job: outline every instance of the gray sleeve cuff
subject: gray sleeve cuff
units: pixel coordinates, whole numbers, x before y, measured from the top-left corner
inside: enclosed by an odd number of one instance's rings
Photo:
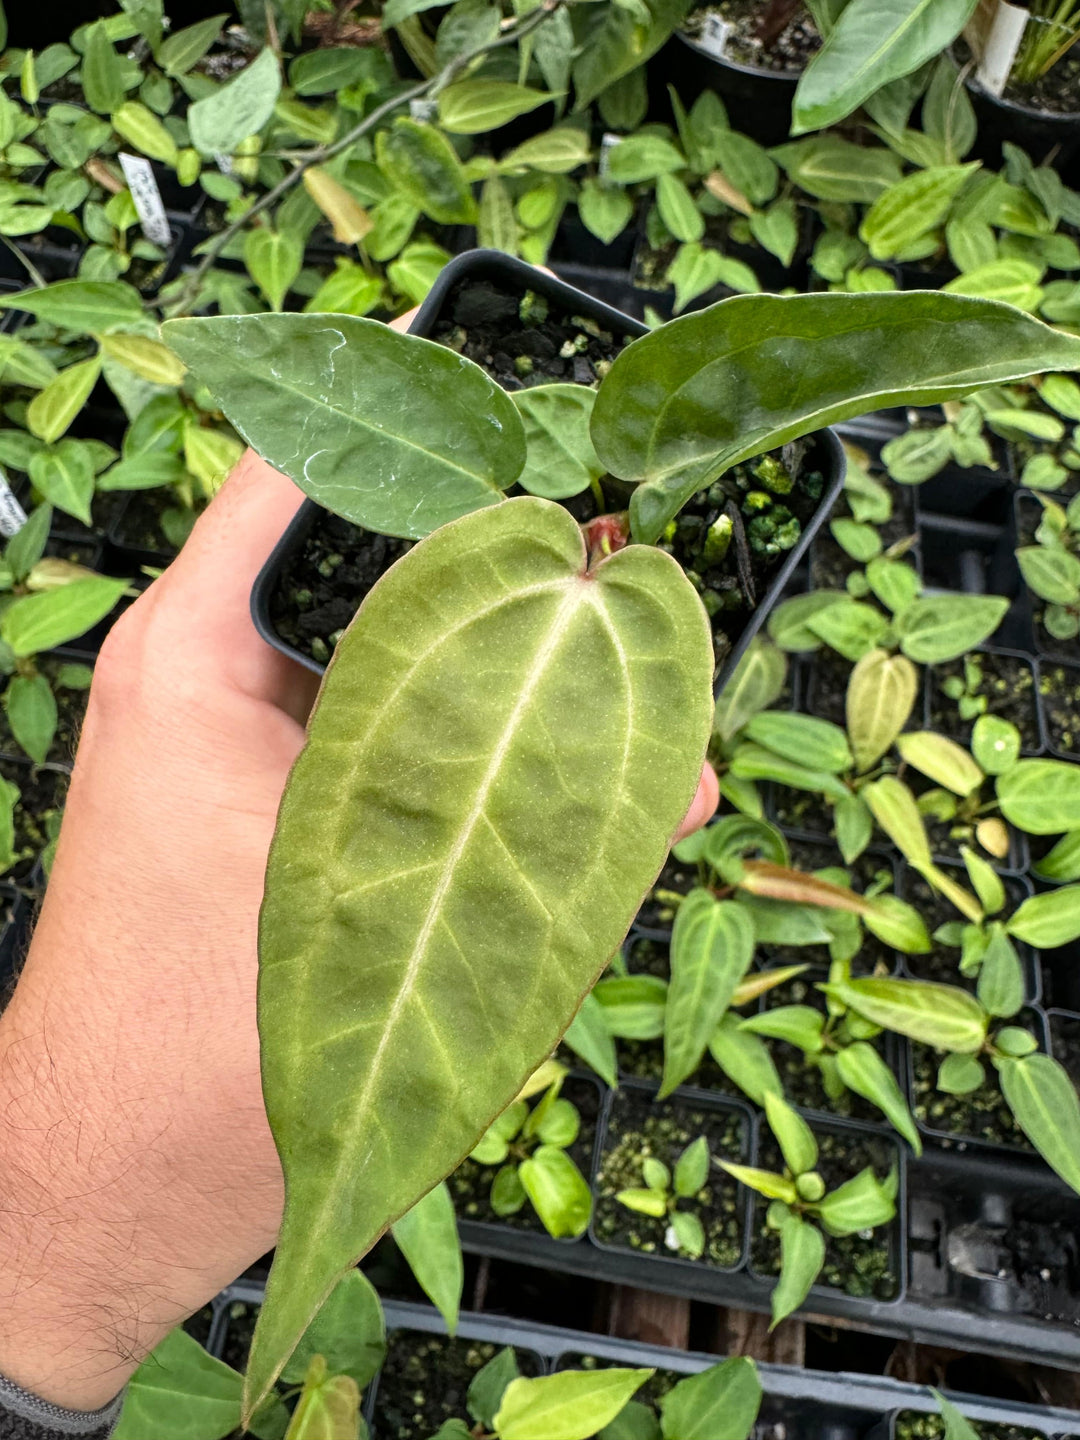
[[[79,1437],[83,1440],[107,1440],[120,1414],[123,1394],[101,1409],[93,1412],[75,1411],[41,1400],[0,1375],[0,1440],[58,1440],[62,1437]]]

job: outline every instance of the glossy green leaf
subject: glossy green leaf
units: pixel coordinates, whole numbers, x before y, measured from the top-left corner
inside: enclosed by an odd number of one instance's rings
[[[770,1092],[766,1094],[764,1102],[767,1120],[781,1150],[786,1164],[792,1173],[797,1176],[814,1169],[818,1158],[818,1145],[811,1129],[798,1113],[779,1095]]]
[[[912,731],[899,736],[896,743],[903,760],[921,773],[958,796],[965,797],[977,790],[985,778],[981,769],[966,750],[946,737],[927,731]]]
[[[395,199],[409,202],[439,224],[473,223],[476,217],[476,205],[461,162],[448,138],[432,125],[400,117],[391,128],[377,133],[376,152],[379,167],[397,192]]]
[[[844,730],[828,721],[792,712],[766,711],[753,716],[747,723],[745,733],[753,740],[783,757],[813,770],[839,773],[851,768],[852,757]]]
[[[709,1042],[710,1054],[726,1075],[756,1103],[762,1106],[766,1092],[782,1093],[783,1087],[767,1046],[760,1038],[743,1029],[737,1013],[729,1011],[722,1019]]]
[[[654,1372],[650,1369],[607,1368],[588,1371],[564,1371],[534,1379],[520,1378],[513,1380],[505,1392],[493,1425],[500,1440],[586,1440],[610,1422]]]
[[[728,740],[756,714],[772,705],[782,693],[787,672],[787,661],[783,653],[759,633],[751,642],[717,699],[713,731],[723,741]]]
[[[393,1236],[421,1288],[443,1316],[448,1331],[452,1336],[456,1330],[463,1283],[463,1262],[454,1205],[445,1182],[440,1182],[395,1222],[392,1228]]]
[[[1061,881],[1080,880],[1080,827],[1066,834],[1052,848],[1033,868],[1033,873],[1045,879]]]
[[[660,1399],[661,1431],[665,1440],[734,1440],[751,1434],[760,1408],[762,1389],[754,1361],[747,1357],[736,1356],[696,1374],[681,1379]]]
[[[816,1226],[793,1214],[785,1218],[781,1230],[781,1274],[771,1294],[772,1329],[804,1303],[823,1266],[825,1258],[825,1238]]]
[[[0,617],[0,638],[11,647],[17,657],[29,656],[64,645],[84,634],[107,615],[128,587],[128,581],[93,576],[73,581],[61,587],[15,598]]]
[[[833,422],[895,403],[925,404],[1047,368],[1080,368],[1080,342],[1008,307],[964,297],[908,293],[737,296],[680,319],[631,343],[619,356],[600,387],[591,427],[598,455],[613,475],[640,483],[630,506],[637,538],[652,542],[685,501],[729,466]],[[792,373],[805,377],[797,393],[789,385]],[[964,597],[990,603],[993,597]]]
[[[668,984],[659,977],[646,974],[610,977],[601,980],[592,992],[603,1009],[604,1020],[612,1036],[623,1039],[640,1040],[658,1039],[663,1034]]]
[[[260,132],[272,116],[281,88],[280,65],[274,52],[269,46],[233,78],[204,97],[193,102],[187,112],[191,143],[203,156],[232,155],[242,141]]]
[[[711,721],[712,642],[698,597],[669,555],[632,545],[588,571],[581,530],[564,509],[524,496],[443,527],[381,577],[338,646],[282,802],[262,910],[259,1010],[266,1106],[288,1179],[286,1215],[249,1364],[249,1400],[264,1394],[332,1280],[471,1149],[560,1037],[617,945],[655,877],[696,787]],[[316,834],[339,836],[332,861]],[[435,705],[441,718],[435,731],[419,718]]]
[[[1008,922],[1006,928],[1010,934],[1038,949],[1052,949],[1080,938],[1080,885],[1070,885],[1025,899]]]
[[[698,1068],[712,1034],[729,1004],[737,983],[743,978],[753,961],[755,938],[751,920],[739,903],[716,900],[708,890],[694,889],[678,908],[673,928],[670,957],[671,970],[664,1024],[664,1067],[659,1096],[666,1096]]]
[[[859,234],[877,261],[903,255],[915,241],[942,224],[955,198],[978,167],[977,161],[970,164],[930,166],[906,177],[875,201],[860,225]]]
[[[827,1194],[815,1210],[830,1234],[841,1236],[872,1228],[890,1221],[895,1215],[895,1186],[879,1181],[872,1168],[868,1167],[857,1175]]]
[[[45,321],[76,333],[94,333],[132,326],[143,321],[145,313],[140,295],[134,288],[121,281],[99,281],[65,280],[40,288],[0,296],[0,308],[24,310]]]
[[[443,129],[449,133],[467,135],[486,133],[557,98],[549,94],[502,80],[477,78],[458,81],[441,90],[438,96],[439,121]]]
[[[286,1384],[301,1384],[314,1355],[323,1355],[332,1374],[348,1375],[362,1389],[368,1385],[382,1365],[386,1352],[385,1324],[380,1300],[370,1282],[358,1269],[352,1269],[341,1278],[306,1331],[283,1371],[282,1378]]]
[[[1074,827],[1080,814],[1080,767],[1070,762],[1047,759],[1019,760],[1007,773],[999,776],[996,783],[997,796],[1004,818],[1020,829],[1032,834],[1057,834]]]
[[[596,392],[581,385],[562,383],[532,387],[515,393],[513,398],[523,423],[527,448],[525,466],[517,481],[529,493],[551,499],[562,499],[577,495],[605,473],[592,445],[588,427]]]
[[[607,1022],[605,1011],[593,993],[589,993],[584,999],[580,1008],[563,1037],[564,1043],[600,1076],[610,1087],[615,1088],[617,1084],[617,1062],[614,1038]]]
[[[852,113],[867,98],[882,87],[920,68],[924,63],[940,55],[965,26],[977,0],[852,0],[844,7],[821,49],[813,56],[800,77],[793,102],[792,134],[824,129]]]
[[[907,722],[914,705],[919,686],[919,676],[913,664],[905,656],[893,655],[882,649],[874,649],[865,653],[858,661],[849,679],[845,702],[847,727],[856,768],[860,773],[867,771],[886,753]]]
[[[1070,1077],[1060,1064],[1047,1055],[1032,1054],[1001,1064],[999,1074],[1002,1092],[1018,1124],[1045,1160],[1067,1184],[1080,1194],[1080,1100]]]
[[[899,1134],[907,1140],[916,1155],[922,1154],[921,1141],[910,1111],[894,1074],[876,1049],[865,1041],[859,1041],[839,1050],[836,1055],[838,1073],[848,1089],[859,1095],[880,1109]]]
[[[56,732],[57,722],[57,705],[47,678],[39,673],[31,676],[16,675],[11,678],[4,693],[3,704],[12,733],[17,743],[38,764],[44,763]]]
[[[91,503],[95,487],[95,478],[91,453],[85,443],[77,440],[64,440],[57,444],[48,446],[34,455],[30,462],[29,472],[31,480],[37,491],[56,508],[73,516],[88,526],[92,524]]]
[[[355,317],[282,314],[169,321],[163,330],[169,343],[211,391],[235,427],[260,454],[322,505],[369,529],[419,538],[451,519],[502,499],[502,490],[516,479],[525,460],[525,438],[518,412],[509,398],[478,366],[439,344],[394,332],[380,322]],[[247,357],[242,372],[234,364],[237,352]],[[302,407],[307,422],[296,424],[297,405]]]
[[[826,991],[875,1024],[936,1048],[961,1053],[973,1053],[980,1049],[986,1037],[988,1015],[976,998],[960,988],[936,983],[898,979],[859,978],[831,982]]]
[[[979,645],[993,634],[1009,609],[1009,601],[1003,597],[984,595],[952,594],[918,598],[895,619],[903,653],[918,663],[933,664],[956,658]]]
[[[51,445],[63,435],[83,408],[101,373],[101,358],[96,355],[89,359],[75,363],[60,371],[30,402],[26,411],[27,428],[47,445]]]

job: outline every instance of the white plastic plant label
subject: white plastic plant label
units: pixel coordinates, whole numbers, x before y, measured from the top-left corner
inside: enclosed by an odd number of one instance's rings
[[[986,37],[982,54],[976,73],[978,81],[986,91],[995,96],[1001,95],[1007,82],[1025,30],[1030,18],[1029,12],[1004,0],[998,0]]]
[[[733,27],[730,22],[715,14],[706,14],[703,30],[698,38],[700,46],[718,58],[726,58],[729,36]]]
[[[28,517],[11,489],[5,476],[0,470],[0,535],[8,539],[17,533],[26,522]]]
[[[118,157],[134,203],[144,235],[155,244],[167,248],[171,243],[171,231],[160,192],[150,162],[143,157],[120,152]]]

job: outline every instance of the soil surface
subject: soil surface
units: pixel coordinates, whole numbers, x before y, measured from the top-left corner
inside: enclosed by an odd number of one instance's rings
[[[829,527],[825,524],[815,538],[811,552],[811,588],[845,590],[848,575],[865,569],[865,563],[855,560],[834,538]],[[915,534],[914,502],[910,490],[896,485],[875,469],[875,478],[888,486],[892,496],[893,508],[890,520],[874,525],[885,549]],[[842,519],[853,518],[846,498],[842,494],[829,519]],[[871,595],[869,603],[875,603]]]
[[[1049,746],[1069,759],[1075,760],[1080,752],[1080,669],[1069,666],[1044,663],[1040,667],[1039,692],[1041,696]]]
[[[702,1106],[676,1097],[660,1102],[637,1090],[623,1089],[615,1094],[594,1190],[593,1235],[603,1245],[671,1258],[681,1253],[664,1242],[668,1221],[641,1214],[618,1203],[614,1196],[621,1190],[644,1186],[642,1163],[649,1156],[659,1159],[672,1171],[685,1146],[704,1134],[712,1157],[737,1163],[745,1159],[749,1145],[749,1126],[741,1112]],[[706,1241],[705,1252],[697,1263],[730,1270],[741,1263],[743,1251],[743,1212],[735,1182],[714,1165],[704,1187],[695,1198],[678,1201],[678,1208],[696,1213],[704,1226]]]
[[[909,1410],[897,1412],[895,1423],[895,1440],[943,1440],[946,1434],[945,1423],[940,1414]],[[973,1420],[969,1422],[981,1440],[1045,1440],[1044,1432],[1010,1425]]]
[[[456,1418],[472,1426],[467,1407],[467,1390],[478,1372],[499,1353],[500,1347],[491,1343],[401,1331],[390,1334],[387,1358],[377,1380],[372,1429],[373,1440],[428,1440],[448,1419]],[[531,1351],[514,1351],[522,1376],[537,1376],[543,1372],[543,1361]]]
[[[166,561],[175,556],[203,507],[190,511],[172,502],[172,492],[167,486],[154,490],[130,492],[125,505],[111,528],[110,539],[118,548],[155,552]]]
[[[899,1293],[900,1284],[895,1253],[899,1245],[899,1223],[895,1220],[889,1225],[843,1237],[826,1237],[826,1259],[817,1283],[841,1290],[854,1297],[891,1300]],[[817,1168],[830,1191],[871,1165],[882,1180],[897,1159],[897,1145],[890,1140],[830,1131],[814,1125],[820,1153]],[[780,1269],[780,1240],[778,1232],[769,1229],[764,1221],[769,1201],[755,1195],[752,1215],[751,1269],[761,1276],[776,1276]],[[762,1129],[757,1166],[782,1174],[784,1166],[780,1150],[770,1132]]]
[[[726,54],[734,62],[774,72],[799,73],[821,46],[821,37],[808,12],[802,4],[765,3],[761,0],[719,0],[692,10],[684,23],[684,31],[693,38],[700,39],[711,16],[718,17],[732,27],[728,35]],[[767,43],[763,43],[761,29],[774,15],[776,26],[783,20],[786,11],[792,16]]]
[[[36,662],[37,670],[50,681],[57,704],[58,719],[56,735],[46,757],[47,761],[68,764],[73,762],[76,748],[89,697],[89,689],[73,689],[55,685],[56,676],[66,664],[86,662],[80,661],[71,662],[52,657],[40,657]],[[0,707],[0,753],[21,757],[23,753],[15,740],[8,722],[6,710]]]
[[[982,680],[971,693],[985,700],[985,714],[999,717],[1013,723],[1021,731],[1023,751],[1037,751],[1041,743],[1039,730],[1033,668],[1030,662],[1013,656],[975,652],[982,672]],[[952,679],[965,680],[965,662],[961,659],[932,666],[928,671],[929,723],[932,730],[965,746],[969,745],[975,720],[963,720],[958,709],[958,702],[950,698],[943,689],[944,682]]]
[[[984,1061],[984,1082],[977,1090],[965,1095],[951,1095],[937,1090],[937,1073],[944,1055],[920,1044],[910,1041],[911,1071],[911,1109],[921,1129],[960,1140],[980,1141],[1029,1152],[1034,1149],[1013,1118],[1001,1092],[996,1072],[990,1061]],[[1023,1026],[1031,1024],[1022,1011],[1013,1023]]]
[[[846,726],[846,714],[845,701],[847,688],[853,664],[823,644],[811,661],[806,694],[806,709],[809,714],[832,721],[842,727]],[[918,724],[918,716],[914,713],[909,725]]]
[[[447,1178],[456,1211],[461,1220],[486,1222],[536,1233],[546,1233],[543,1225],[528,1199],[516,1214],[500,1217],[490,1204],[491,1187],[501,1165],[483,1165],[468,1158]],[[564,1083],[560,1094],[578,1109],[581,1122],[577,1139],[567,1152],[587,1182],[591,1171],[600,1101],[596,1084],[570,1079]]]
[[[1080,1090],[1080,1015],[1065,1013],[1051,1013],[1049,1020],[1052,1053],[1068,1072],[1075,1086]]]

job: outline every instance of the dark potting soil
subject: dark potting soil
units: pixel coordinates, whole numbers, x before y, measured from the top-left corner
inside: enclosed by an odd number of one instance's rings
[[[665,898],[665,894],[685,895],[699,883],[698,864],[679,861],[674,854],[670,854],[654,886],[642,905],[635,920],[635,924],[646,928],[670,931],[677,912],[677,905]]]
[[[849,575],[865,569],[865,562],[858,561],[848,554],[833,536],[829,528],[825,525],[815,538],[811,553],[811,588],[845,590]],[[884,476],[877,475],[879,482],[887,485],[892,495],[893,509],[890,519],[874,526],[885,550],[915,534],[914,504],[909,488],[901,487]],[[842,494],[831,515],[830,519],[846,519],[853,518],[845,498]]]
[[[984,1082],[977,1090],[965,1095],[950,1095],[937,1089],[937,1073],[944,1055],[921,1044],[910,1042],[912,1076],[911,1109],[920,1127],[963,1141],[976,1140],[1031,1152],[1033,1148],[1013,1118],[1001,1092],[996,1071],[988,1061],[984,1061]],[[1024,1026],[1025,1020],[1022,1012],[1014,1023]]]
[[[981,680],[974,687],[971,694],[985,700],[985,714],[1002,718],[1016,725],[1022,735],[1022,748],[1027,751],[1038,750],[1040,743],[1034,675],[1030,662],[1013,656],[974,652],[981,671]],[[963,658],[933,666],[929,671],[929,721],[931,730],[964,745],[969,745],[975,720],[961,718],[957,701],[950,698],[942,687],[947,680],[965,681],[965,667]]]
[[[372,1428],[373,1440],[428,1440],[448,1419],[459,1418],[469,1427],[472,1423],[467,1406],[467,1390],[478,1372],[498,1354],[500,1347],[493,1343],[400,1331],[390,1333],[387,1357],[378,1377]],[[527,1351],[514,1350],[521,1375],[533,1377],[543,1373],[541,1357]]]
[[[58,674],[69,662],[54,657],[43,657],[36,661],[36,669],[49,680],[57,703],[58,724],[56,734],[46,757],[47,761],[68,764],[73,762],[79,734],[87,707],[89,690],[57,686],[55,682]],[[23,754],[12,733],[5,709],[0,705],[0,752],[19,756]]]
[[[447,1180],[459,1219],[497,1224],[534,1233],[545,1233],[543,1224],[528,1200],[516,1214],[500,1217],[492,1207],[490,1200],[491,1187],[501,1165],[483,1165],[468,1157]],[[571,1102],[578,1110],[580,1118],[579,1134],[573,1145],[567,1148],[567,1152],[587,1182],[591,1171],[599,1109],[599,1094],[594,1084],[570,1078],[562,1087],[561,1096]]]
[[[193,511],[174,503],[171,491],[166,486],[153,490],[129,492],[125,506],[113,526],[112,539],[118,547],[135,550],[154,551],[168,557],[174,556],[185,541],[199,512],[204,508],[201,504]]]
[[[733,62],[775,72],[799,72],[822,45],[821,36],[803,4],[793,4],[788,0],[717,0],[713,3],[693,9],[684,23],[686,33],[697,39],[703,33],[709,16],[717,16],[732,27],[726,42],[726,54]],[[769,26],[773,32],[764,43],[762,36],[762,25]]]
[[[1017,104],[1055,115],[1080,115],[1080,55],[1075,47],[1069,51],[1041,77],[1029,84],[1007,84],[1003,97]]]
[[[918,980],[931,981],[958,986],[975,992],[978,977],[962,975],[960,968],[961,948],[946,946],[934,939],[935,931],[944,924],[962,919],[955,907],[909,867],[903,866],[901,874],[901,896],[920,912],[934,948],[927,954],[909,954],[904,957],[904,964],[910,976]],[[1006,892],[1005,916],[1011,914],[1027,896],[1027,888],[1005,876],[1002,882]],[[965,873],[950,867],[949,872],[958,882],[969,888]],[[1019,950],[1026,983],[1030,984],[1024,952]]]
[[[629,1210],[614,1198],[619,1191],[644,1186],[642,1163],[648,1156],[661,1160],[671,1172],[686,1146],[704,1134],[712,1157],[738,1163],[746,1157],[749,1141],[748,1126],[742,1113],[699,1106],[677,1097],[657,1103],[649,1094],[624,1089],[615,1093],[594,1190],[593,1234],[599,1243],[644,1254],[674,1257],[682,1253],[666,1244],[667,1221]],[[743,1250],[743,1218],[736,1183],[714,1164],[702,1190],[693,1199],[679,1200],[678,1207],[696,1213],[705,1230],[706,1245],[699,1263],[729,1270],[741,1262]]]
[[[895,1421],[895,1440],[945,1440],[946,1431],[945,1422],[938,1413],[906,1410],[897,1413]],[[972,1420],[969,1422],[981,1440],[1045,1440],[1044,1432],[1017,1426]]]
[[[245,1371],[260,1307],[254,1304],[238,1300],[232,1302],[229,1307],[221,1358],[224,1362],[242,1373]]]
[[[1048,740],[1051,748],[1074,759],[1080,754],[1080,668],[1043,663],[1040,668],[1039,690],[1042,700]]]
[[[806,695],[808,713],[842,726],[846,726],[846,712],[845,701],[848,684],[853,666],[851,662],[823,645],[812,657]]]
[[[213,1318],[213,1307],[208,1304],[184,1321],[182,1328],[202,1345],[205,1347],[207,1343]]]
[[[882,1112],[868,1101],[848,1090],[835,1099],[827,1095],[821,1070],[811,1062],[797,1046],[771,1037],[766,1042],[783,1083],[783,1094],[790,1103],[801,1108],[877,1124],[885,1123]],[[827,1013],[826,999],[815,983],[827,979],[827,971],[807,971],[762,996],[761,1010],[765,1012],[789,1005],[809,1006],[823,1014]],[[887,1059],[887,1053],[883,1035],[870,1042]]]
[[[1049,1021],[1052,1054],[1068,1072],[1075,1086],[1080,1090],[1080,1015],[1060,1013],[1050,1014]]]
[[[889,1225],[843,1237],[826,1237],[826,1257],[817,1283],[840,1289],[853,1297],[889,1300],[898,1295],[900,1282],[895,1270],[890,1236],[899,1230],[896,1219]],[[860,1134],[830,1132],[815,1126],[813,1130],[819,1146],[818,1170],[830,1191],[871,1165],[882,1181],[897,1160],[897,1146],[890,1140],[867,1137]],[[780,1274],[780,1237],[764,1223],[769,1201],[755,1195],[751,1223],[751,1269],[763,1277]],[[757,1166],[782,1174],[785,1166],[778,1146],[769,1132],[762,1130]]]
[[[21,880],[27,877],[50,839],[48,825],[62,810],[69,781],[68,771],[61,768],[30,767],[15,761],[0,760],[0,775],[20,788],[20,800],[15,804],[14,817],[16,862],[6,874],[9,879]]]

